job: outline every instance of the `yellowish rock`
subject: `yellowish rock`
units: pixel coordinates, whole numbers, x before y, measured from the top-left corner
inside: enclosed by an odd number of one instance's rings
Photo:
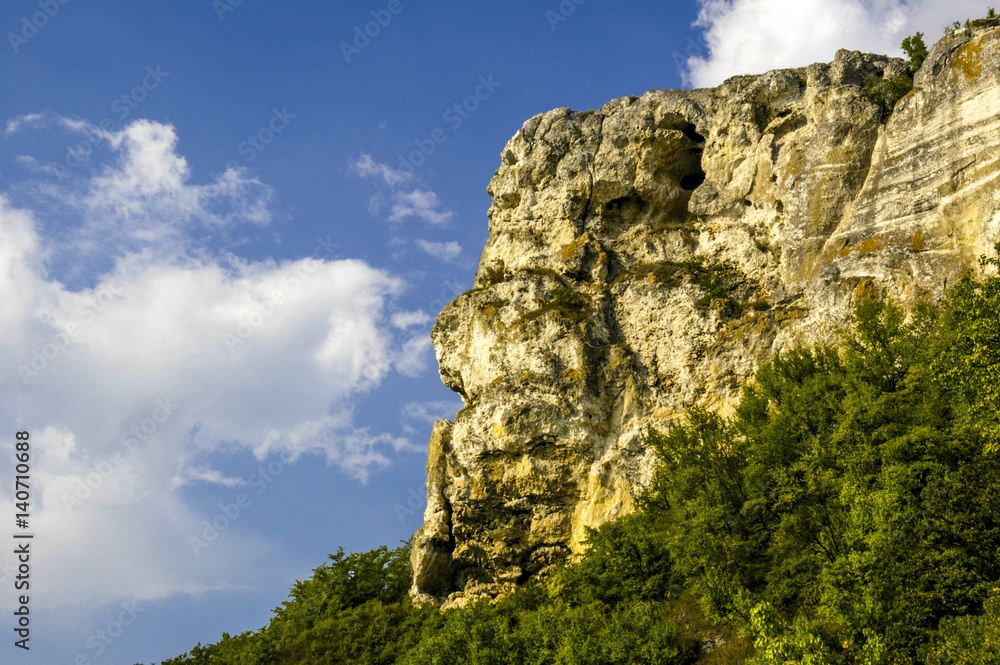
[[[909,65],[897,59],[840,50],[833,63],[732,78],[716,89],[656,91],[610,102],[595,113],[559,109],[531,118],[503,149],[500,169],[490,183],[489,235],[473,288],[442,311],[432,333],[443,382],[462,396],[466,407],[450,422],[437,423],[429,446],[427,512],[413,546],[414,596],[422,601],[459,607],[475,596],[501,594],[580,550],[587,529],[629,512],[653,471],[653,458],[641,441],[648,427],[665,428],[694,404],[728,413],[760,363],[792,345],[832,341],[856,298],[885,294],[907,303],[936,298],[1000,238],[1000,21],[983,20],[950,34],[935,46],[887,124],[865,93],[865,80],[906,74]]]

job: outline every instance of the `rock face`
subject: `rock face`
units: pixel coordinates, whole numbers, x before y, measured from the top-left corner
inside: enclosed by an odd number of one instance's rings
[[[528,120],[502,151],[502,163],[491,183],[490,231],[473,288],[444,309],[432,332],[442,379],[466,404],[453,420],[436,423],[429,447],[426,521],[413,540],[414,592],[419,600],[454,606],[475,595],[499,593],[578,551],[588,528],[627,513],[651,475],[653,460],[641,443],[647,427],[663,428],[694,404],[726,412],[761,362],[792,345],[833,340],[848,316],[852,299],[876,292],[907,303],[936,298],[1000,238],[1000,21],[984,19],[939,41],[887,123],[866,95],[865,81],[909,74],[907,62],[842,50],[832,63],[730,79],[716,89],[660,91],[611,101],[596,113],[558,109]]]

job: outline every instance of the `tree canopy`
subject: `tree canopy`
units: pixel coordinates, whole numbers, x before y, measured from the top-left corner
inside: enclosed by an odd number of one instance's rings
[[[480,600],[446,612],[410,603],[409,545],[357,554],[336,553],[307,580],[297,582],[267,627],[194,649],[160,665],[278,665],[290,663],[411,664],[649,664],[726,663],[805,665],[986,664],[1000,660],[1000,415],[1000,278],[975,279],[970,272],[953,287],[939,307],[920,305],[907,312],[890,301],[859,301],[838,345],[791,349],[761,366],[729,419],[697,407],[665,432],[650,431],[645,439],[660,462],[637,512],[590,531],[583,555],[497,601]],[[982,258],[984,269],[1000,268],[998,258]]]

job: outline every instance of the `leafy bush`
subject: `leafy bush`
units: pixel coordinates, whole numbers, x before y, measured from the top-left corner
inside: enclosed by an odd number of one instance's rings
[[[890,117],[897,103],[913,89],[913,81],[909,76],[899,75],[888,79],[880,77],[870,77],[865,80],[865,93],[867,98],[880,109],[881,116],[883,123]]]
[[[674,582],[672,566],[663,528],[655,524],[651,515],[644,512],[637,512],[588,531],[587,548],[578,562],[560,569],[547,581],[546,587],[553,598],[576,605],[595,603],[611,605],[634,601],[662,601],[675,595],[680,589]]]

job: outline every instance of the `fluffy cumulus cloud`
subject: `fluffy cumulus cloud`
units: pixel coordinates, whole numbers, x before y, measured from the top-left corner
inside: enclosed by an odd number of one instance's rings
[[[701,9],[696,26],[702,29],[708,52],[693,52],[688,54],[685,76],[687,83],[696,87],[714,86],[733,75],[764,72],[776,68],[805,66],[814,62],[829,62],[840,48],[902,56],[900,45],[903,38],[918,31],[924,32],[929,46],[943,33],[942,28],[951,22],[984,16],[987,7],[981,2],[966,0],[945,3],[929,0],[699,0]]]
[[[404,285],[400,279],[357,260],[338,260],[316,255],[298,260],[251,262],[229,255],[194,251],[186,240],[191,228],[268,224],[270,190],[240,171],[229,171],[210,184],[193,185],[187,163],[176,151],[177,137],[171,126],[140,120],[105,138],[115,160],[74,182],[49,186],[49,197],[78,216],[83,234],[58,241],[45,235],[47,209],[30,209],[0,194],[0,422],[33,432],[34,525],[40,541],[34,567],[52,593],[38,595],[39,606],[100,602],[117,598],[154,599],[226,586],[231,571],[250,568],[257,545],[245,537],[221,539],[205,555],[194,558],[188,536],[201,531],[204,518],[185,502],[186,491],[212,485],[230,490],[256,482],[213,466],[218,454],[244,450],[272,470],[311,454],[361,480],[412,444],[398,436],[353,426],[351,398],[376,387],[390,371],[413,374],[425,368],[428,340],[409,329],[427,325],[424,312],[391,312]],[[103,245],[110,268],[90,276],[85,287],[72,288],[50,275],[54,260],[70,255],[74,239],[82,249]],[[4,475],[0,496],[0,513],[13,514],[12,479]],[[19,131],[38,118],[8,122],[8,131]],[[0,452],[8,460],[13,446],[6,436]],[[0,578],[6,578],[8,562],[0,554]]]

